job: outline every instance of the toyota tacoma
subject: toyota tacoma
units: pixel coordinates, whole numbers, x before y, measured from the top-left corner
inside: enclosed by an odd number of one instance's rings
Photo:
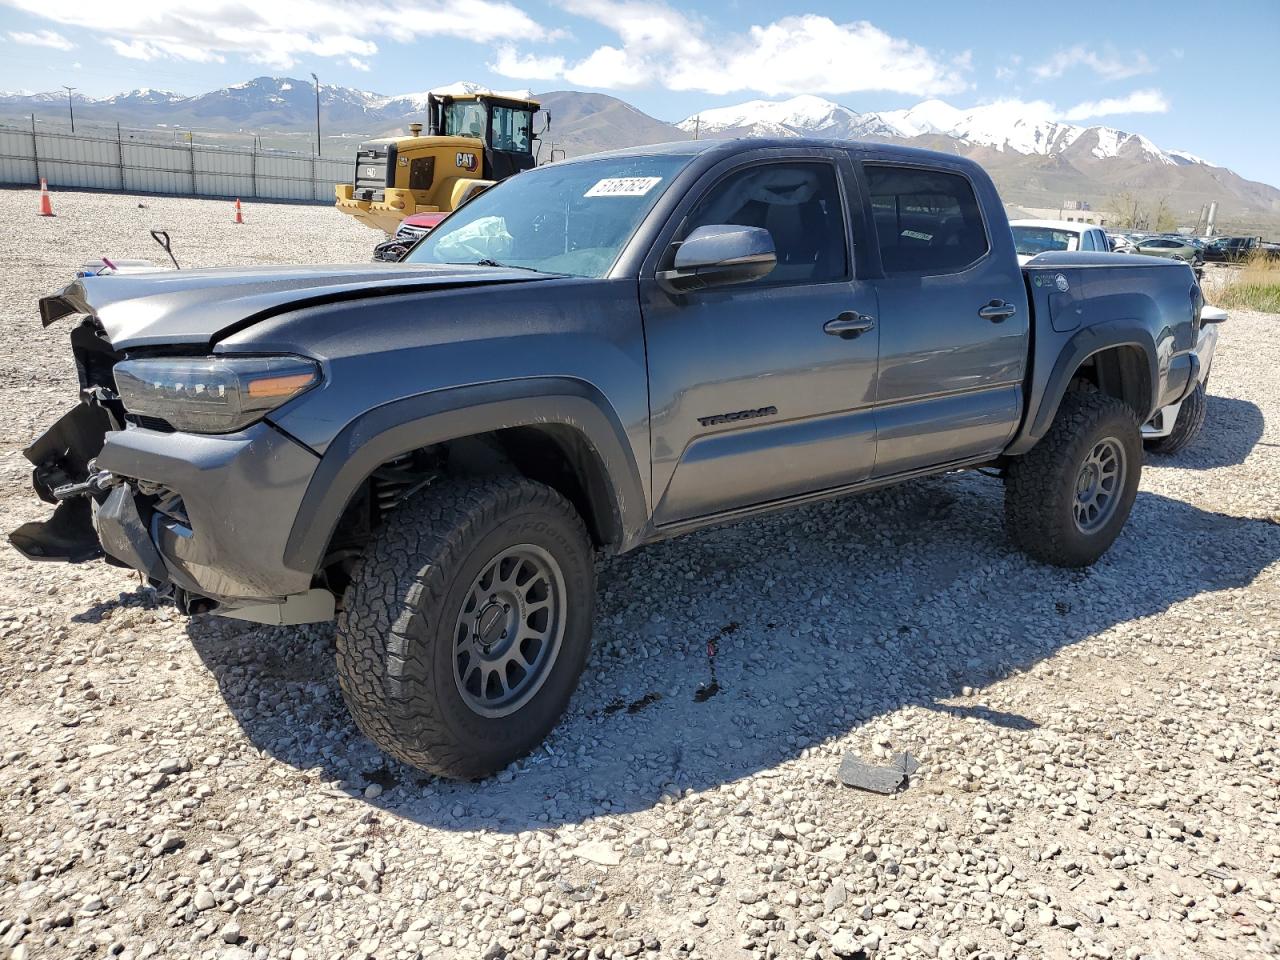
[[[359,727],[387,754],[440,775],[473,778],[490,774],[535,748],[561,717],[587,660],[592,627],[595,554],[619,553],[706,526],[958,469],[984,468],[1003,477],[1008,537],[1034,560],[1075,568],[1095,562],[1117,538],[1134,502],[1144,453],[1140,426],[1196,389],[1201,294],[1187,263],[1095,252],[1047,253],[1020,267],[1004,208],[979,165],[954,156],[868,142],[746,139],[661,145],[576,159],[520,173],[464,205],[395,264],[202,270],[83,278],[40,302],[44,325],[79,316],[69,336],[80,376],[80,402],[26,450],[38,495],[55,506],[50,517],[15,529],[10,541],[31,560],[104,561],[138,571],[187,614],[214,613],[277,625],[335,620],[340,689]]]

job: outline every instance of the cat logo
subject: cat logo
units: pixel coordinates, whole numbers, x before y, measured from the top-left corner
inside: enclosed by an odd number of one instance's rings
[[[474,153],[466,152],[458,152],[456,155],[456,166],[467,171],[474,171],[477,166],[477,158]]]

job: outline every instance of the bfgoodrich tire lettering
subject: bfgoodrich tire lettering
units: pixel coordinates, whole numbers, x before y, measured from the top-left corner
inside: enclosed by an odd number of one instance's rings
[[[385,752],[420,769],[453,778],[476,778],[492,774],[537,746],[558,722],[575,688],[589,652],[594,585],[591,547],[584,526],[572,506],[554,490],[521,477],[449,481],[434,486],[390,517],[356,569],[337,627],[337,670],[343,697],[359,728]],[[517,709],[499,716],[483,716],[464,698],[455,679],[460,623],[477,620],[459,617],[495,559],[508,554],[550,558],[564,589],[557,648],[535,690]],[[501,629],[496,611],[483,624],[495,633]]]
[[[1090,389],[1073,389],[1067,394],[1048,433],[1026,455],[1014,460],[1005,473],[1005,519],[1007,532],[1017,547],[1036,560],[1063,567],[1090,566],[1111,546],[1124,525],[1135,498],[1140,477],[1143,447],[1136,414],[1123,402]],[[1105,465],[1120,461],[1119,472],[1101,514],[1094,512],[1098,500],[1096,465],[1100,458]],[[1081,504],[1088,512],[1081,522]],[[1100,516],[1100,523],[1088,518]]]

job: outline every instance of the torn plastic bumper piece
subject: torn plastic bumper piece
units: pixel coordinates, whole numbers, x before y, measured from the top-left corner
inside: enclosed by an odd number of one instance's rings
[[[28,559],[42,561],[83,562],[101,557],[102,553],[93,523],[91,501],[86,497],[67,499],[58,496],[54,491],[88,481],[92,472],[90,463],[102,449],[107,432],[118,428],[111,413],[97,403],[83,402],[77,404],[22,452],[32,465],[32,487],[44,502],[58,504],[50,519],[25,523],[9,534],[10,543]]]
[[[99,540],[104,551],[126,565],[141,572],[154,582],[165,583],[171,579],[164,562],[138,512],[135,501],[136,492],[130,482],[123,482],[113,488],[102,505],[97,510],[96,524]]]
[[[43,521],[31,521],[20,526],[9,534],[9,542],[28,560],[79,563],[99,558],[103,555],[92,520],[91,502],[87,497],[60,501],[51,517]]]

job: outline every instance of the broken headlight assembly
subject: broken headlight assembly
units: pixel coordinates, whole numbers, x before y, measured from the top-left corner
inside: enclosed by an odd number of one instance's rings
[[[179,431],[209,434],[231,433],[242,429],[322,381],[318,363],[296,356],[267,357],[150,358],[127,360],[116,364],[113,371],[117,392],[126,412],[137,417],[159,419]]]

